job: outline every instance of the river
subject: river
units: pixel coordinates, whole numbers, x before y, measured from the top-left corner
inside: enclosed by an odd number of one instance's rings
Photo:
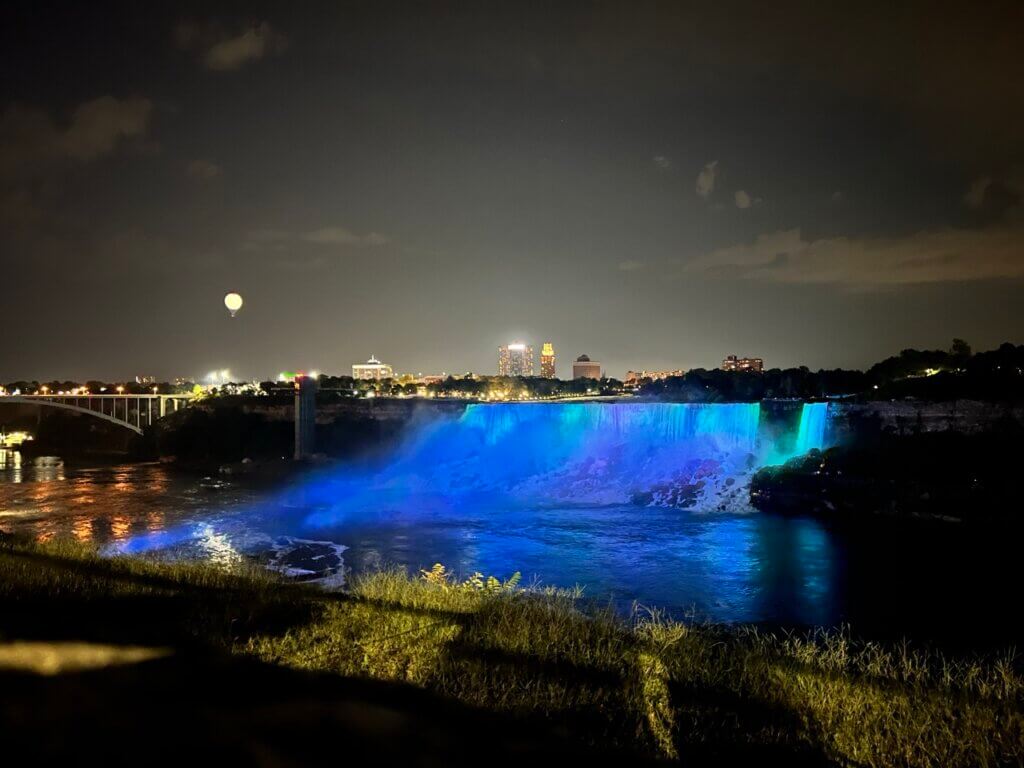
[[[915,642],[975,650],[1001,648],[1020,641],[1014,626],[1017,573],[1013,542],[988,539],[953,528],[877,524],[853,530],[831,527],[811,519],[785,518],[755,513],[704,512],[616,503],[525,505],[474,498],[440,503],[423,496],[415,505],[381,506],[355,515],[328,513],[318,489],[325,481],[317,475],[278,489],[188,475],[159,464],[76,466],[55,457],[24,458],[16,451],[0,450],[0,529],[45,541],[63,537],[97,544],[109,552],[145,552],[226,562],[250,555],[299,577],[339,584],[344,573],[398,564],[413,571],[441,562],[463,574],[479,571],[503,577],[520,570],[525,581],[568,587],[580,584],[587,596],[627,611],[633,603],[709,620],[793,627],[849,625],[854,635],[891,640],[909,636]]]

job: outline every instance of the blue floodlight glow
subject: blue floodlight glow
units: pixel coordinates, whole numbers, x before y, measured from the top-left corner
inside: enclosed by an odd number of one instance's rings
[[[749,511],[749,480],[761,465],[784,462],[801,451],[828,447],[831,436],[828,404],[763,406],[759,404],[576,403],[510,403],[470,405],[458,417],[425,411],[405,428],[406,438],[376,460],[340,464],[304,475],[284,489],[224,506],[211,496],[202,516],[108,545],[107,553],[159,552],[163,556],[225,563],[249,556],[277,571],[331,585],[339,583],[346,567],[360,572],[394,564],[414,571],[440,561],[461,574],[480,570],[505,577],[515,571],[561,586],[584,584],[590,594],[628,610],[634,599],[722,621],[779,620],[819,624],[832,621],[832,555],[827,537],[816,522],[742,513]]]
[[[766,423],[760,403],[700,404],[646,403],[576,403],[473,404],[458,417],[433,418],[407,428],[408,437],[386,456],[371,463],[349,463],[303,477],[299,482],[239,512],[238,519],[268,535],[308,535],[332,529],[357,527],[369,531],[379,525],[415,527],[418,523],[463,519],[466,511],[494,510],[493,514],[617,505],[684,508],[702,511],[749,511],[748,482],[755,469],[828,444],[828,404],[803,404],[798,423],[780,431],[778,422]],[[157,534],[130,539],[117,547],[120,552],[139,552],[179,545],[197,536],[198,527],[183,526]]]
[[[307,480],[284,495],[283,505],[310,508],[304,523],[314,529],[381,513],[442,514],[446,508],[485,498],[506,505],[624,504],[671,505],[710,510],[747,502],[743,490],[752,472],[773,458],[795,456],[795,450],[779,450],[772,435],[763,430],[760,403],[704,404],[634,403],[503,403],[470,405],[459,418],[434,421],[419,427],[388,459],[371,467],[337,469]],[[806,404],[802,410],[797,438],[799,452],[825,447],[827,404]]]

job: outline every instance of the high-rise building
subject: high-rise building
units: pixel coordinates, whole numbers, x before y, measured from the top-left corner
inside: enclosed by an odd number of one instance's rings
[[[365,364],[356,364],[352,366],[352,375],[354,379],[361,380],[379,380],[394,378],[392,366],[384,363],[372,356]]]
[[[534,376],[533,347],[520,342],[516,342],[498,347],[498,375],[514,377],[521,376]]]
[[[580,378],[601,379],[602,375],[601,366],[599,362],[593,361],[585,354],[579,356],[573,364],[573,378],[576,379]]]
[[[551,342],[545,342],[542,347],[540,358],[540,377],[552,379],[556,377],[556,364],[555,353]]]
[[[738,371],[742,372],[746,371],[759,373],[763,371],[763,360],[760,358],[739,358],[735,355],[729,355],[723,360],[721,368],[724,371]]]

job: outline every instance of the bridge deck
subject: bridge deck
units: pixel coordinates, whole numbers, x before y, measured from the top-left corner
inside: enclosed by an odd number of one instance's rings
[[[93,416],[129,429],[141,435],[144,427],[148,427],[164,416],[186,407],[192,396],[183,394],[128,394],[124,393],[110,394],[71,395],[59,394],[9,395],[0,397],[0,404],[27,404],[52,407]]]

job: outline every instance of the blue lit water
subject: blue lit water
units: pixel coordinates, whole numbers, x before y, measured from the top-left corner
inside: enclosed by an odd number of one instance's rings
[[[530,405],[472,407],[459,419],[427,422],[414,429],[408,442],[374,464],[333,466],[276,491],[254,489],[238,481],[204,482],[157,465],[73,468],[53,459],[22,460],[10,452],[0,457],[0,527],[47,539],[66,535],[107,545],[113,551],[162,553],[227,561],[246,555],[273,556],[285,570],[335,576],[340,558],[350,572],[397,564],[414,571],[440,562],[461,573],[479,571],[504,577],[515,571],[548,585],[583,586],[585,594],[627,610],[633,602],[720,621],[799,625],[852,623],[857,631],[891,635],[922,632],[931,639],[966,624],[951,615],[969,605],[976,636],[1010,637],[1006,612],[992,602],[1012,558],[999,555],[999,541],[972,548],[960,531],[909,530],[887,523],[883,535],[834,529],[814,520],[757,514],[743,503],[743,483],[757,464],[782,460],[797,447],[818,447],[829,440],[827,405],[805,407],[787,430],[770,429],[758,405]],[[696,487],[700,493],[651,496],[652,487]]]
[[[753,513],[747,502],[746,480],[768,455],[777,458],[792,438],[763,428],[760,404],[543,403],[470,406],[461,417],[422,425],[395,453],[370,466],[335,468],[309,478],[248,511],[272,537],[283,533],[344,543],[346,565],[356,571],[398,564],[418,570],[439,562],[464,574],[479,571],[505,577],[516,571],[543,584],[584,587],[585,594],[626,607],[634,601],[724,621],[779,621],[812,625],[833,619],[830,570],[833,557],[827,535],[816,522],[777,519]],[[803,434],[803,422],[812,416],[817,424],[804,440],[807,449],[824,447],[825,407],[802,411],[797,428]]]
[[[346,541],[349,548],[344,554],[347,565],[358,571],[396,562],[420,569],[439,561],[465,574],[478,570],[504,578],[519,570],[527,581],[563,586],[582,585],[586,595],[602,601],[611,600],[626,611],[633,601],[723,621],[780,621],[784,623],[815,624],[833,620],[833,551],[827,533],[816,521],[783,519],[754,514],[710,516],[679,509],[622,505],[597,506],[509,508],[473,504],[338,521],[305,535]]]

